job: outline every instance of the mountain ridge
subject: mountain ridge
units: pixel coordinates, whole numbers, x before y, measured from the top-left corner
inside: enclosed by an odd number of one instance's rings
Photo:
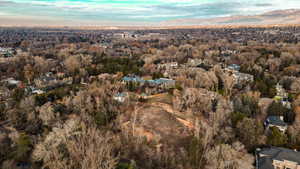
[[[163,22],[161,23],[164,25],[174,25],[174,26],[180,23],[184,24],[185,25],[196,25],[200,26],[207,25],[216,25],[214,26],[223,25],[272,25],[281,24],[279,25],[286,24],[299,24],[300,22],[300,9],[288,9],[286,10],[278,10],[272,11],[257,15],[240,15],[225,17],[208,18],[202,19],[183,19],[171,20]]]
[[[165,21],[160,22],[155,25],[154,24],[135,26],[137,25],[128,26],[120,24],[121,25],[101,25],[101,22],[90,23],[82,24],[75,22],[59,20],[50,20],[43,23],[41,19],[27,18],[22,19],[15,17],[5,18],[0,16],[1,24],[0,22],[0,27],[27,27],[50,28],[79,29],[110,30],[131,29],[135,30],[142,29],[140,30],[149,29],[182,29],[189,28],[187,29],[208,28],[220,28],[249,27],[262,27],[285,26],[300,26],[300,9],[289,9],[285,10],[278,10],[272,11],[257,15],[238,15],[225,17],[221,17],[200,19],[180,19]]]

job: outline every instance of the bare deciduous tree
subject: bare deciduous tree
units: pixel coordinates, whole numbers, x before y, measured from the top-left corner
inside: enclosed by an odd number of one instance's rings
[[[252,169],[255,167],[252,165],[254,161],[254,157],[251,155],[246,153],[245,150],[241,149],[240,142],[239,144],[238,142],[239,146],[235,146],[233,147],[227,144],[223,144],[217,145],[210,150],[205,156],[206,156],[207,166],[206,164],[205,169]]]
[[[54,112],[53,107],[51,103],[52,102],[49,102],[47,103],[42,106],[38,108],[39,114],[39,116],[38,117],[43,121],[45,125],[51,125],[51,123],[55,121],[59,115],[58,114]]]
[[[80,63],[78,57],[74,56],[69,56],[69,57],[65,59],[64,63],[66,67],[66,69],[70,72],[68,73],[73,73],[78,69],[80,68]]]
[[[82,132],[76,135],[71,139],[69,139],[63,144],[53,150],[52,151],[50,157],[51,160],[44,164],[44,167],[48,167],[50,169],[55,169],[59,168],[64,169],[71,169],[75,168],[80,169],[115,169],[118,159],[118,158],[114,156],[112,141],[112,136],[108,134],[101,132],[95,128],[89,128],[82,131]]]

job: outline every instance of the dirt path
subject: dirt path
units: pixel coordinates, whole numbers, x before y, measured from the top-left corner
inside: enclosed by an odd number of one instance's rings
[[[194,129],[194,126],[192,122],[182,117],[184,113],[182,112],[181,112],[174,110],[172,106],[164,103],[151,103],[151,105],[160,107],[167,112],[175,116],[176,119],[182,124],[190,129]]]

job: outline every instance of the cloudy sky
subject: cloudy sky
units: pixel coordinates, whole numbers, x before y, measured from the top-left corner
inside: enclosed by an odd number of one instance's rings
[[[300,0],[0,0],[0,17],[25,17],[37,18],[41,20],[45,19],[70,20],[78,22],[93,21],[100,21],[104,23],[122,22],[131,23],[158,23],[164,21],[188,18],[208,18],[238,15],[250,15],[259,14],[274,10],[293,9],[300,9]]]

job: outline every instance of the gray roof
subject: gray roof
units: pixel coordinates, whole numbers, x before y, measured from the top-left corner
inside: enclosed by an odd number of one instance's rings
[[[300,166],[300,152],[295,151],[290,149],[278,147],[273,147],[269,148],[265,148],[258,152],[259,155],[258,160],[258,169],[274,169],[273,164],[272,166],[273,160],[277,160],[282,161],[286,160],[298,163]]]
[[[122,78],[123,81],[128,82],[135,82],[144,83],[146,82],[150,84],[157,85],[172,83],[175,83],[175,80],[170,79],[166,78],[162,78],[151,80],[145,80],[141,78],[138,76],[126,76]]]
[[[227,67],[230,69],[232,69],[238,71],[240,70],[240,65],[234,64],[232,64]]]
[[[268,123],[272,125],[279,126],[286,126],[287,124],[283,121],[281,120],[279,116],[268,116],[267,121],[266,119],[267,123]]]

